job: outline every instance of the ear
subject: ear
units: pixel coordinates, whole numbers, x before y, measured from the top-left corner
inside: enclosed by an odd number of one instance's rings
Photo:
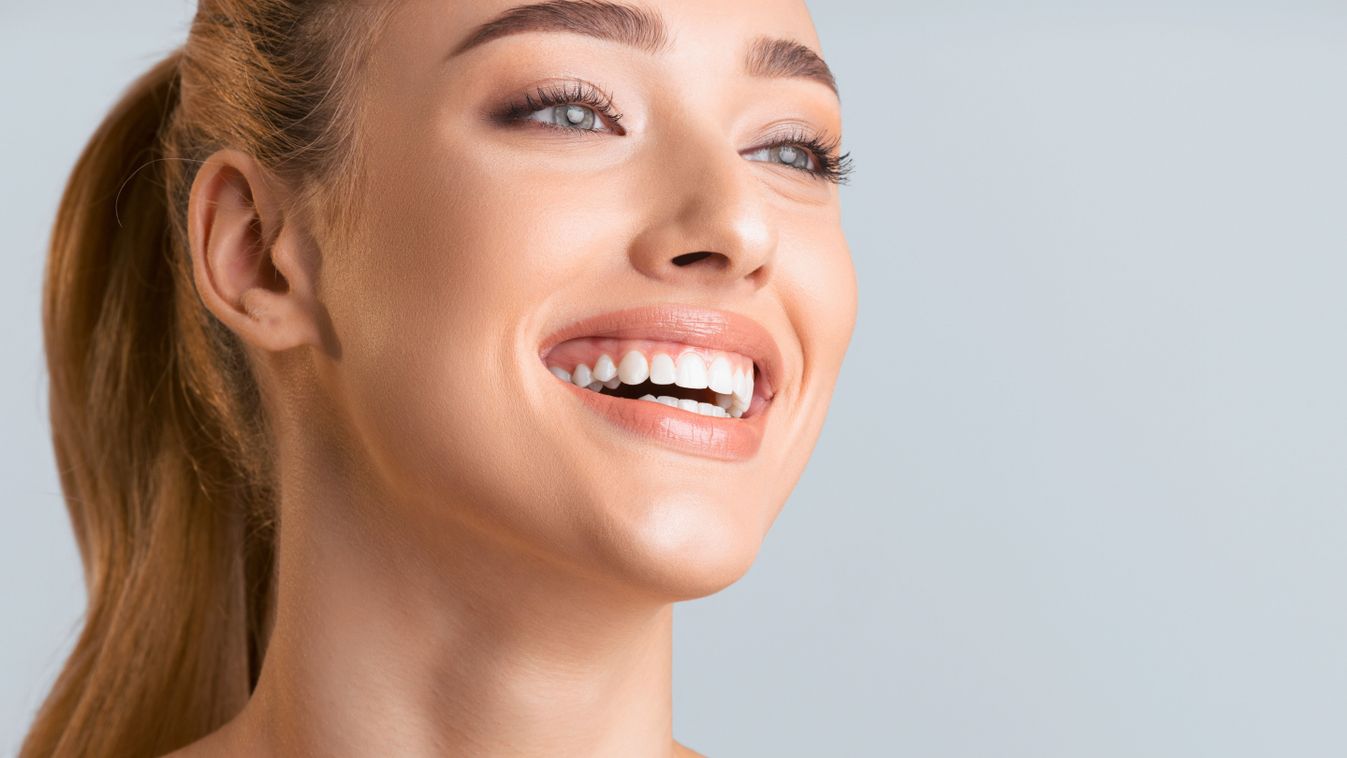
[[[214,315],[249,345],[266,352],[280,352],[304,345],[322,346],[319,305],[315,297],[316,246],[297,218],[286,218],[279,195],[283,188],[253,158],[237,150],[223,149],[210,156],[198,171],[192,185],[188,209],[188,226],[194,278],[198,293]]]

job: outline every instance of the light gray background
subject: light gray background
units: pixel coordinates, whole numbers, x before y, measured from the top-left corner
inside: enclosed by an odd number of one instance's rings
[[[720,595],[677,606],[674,734],[711,756],[1136,757],[1347,756],[1347,210],[1347,3],[1282,0],[1247,2],[970,3],[816,0],[810,4],[843,93],[846,143],[858,166],[842,202],[861,283],[861,319],[831,414],[813,461],[746,578]],[[44,245],[60,190],[76,154],[122,88],[182,38],[193,6],[184,0],[5,2],[0,17],[3,252],[0,465],[8,500],[0,524],[0,751],[13,751],[72,640],[83,601],[80,571],[50,454],[38,313]]]

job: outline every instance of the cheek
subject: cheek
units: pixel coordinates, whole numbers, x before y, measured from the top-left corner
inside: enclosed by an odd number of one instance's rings
[[[327,298],[344,353],[336,368],[339,399],[363,455],[370,460],[381,486],[394,489],[400,500],[417,504],[406,518],[443,524],[445,516],[463,516],[567,541],[565,503],[584,501],[583,480],[566,472],[574,466],[559,454],[551,433],[526,412],[537,405],[537,378],[528,371],[547,372],[535,356],[528,363],[521,339],[557,281],[573,266],[574,249],[553,232],[562,227],[567,211],[520,177],[477,169],[460,161],[408,160],[384,154],[366,194],[367,246],[351,253]],[[429,154],[408,146],[407,154]]]
[[[833,232],[817,242],[815,249],[821,253],[810,260],[809,273],[808,303],[816,310],[821,337],[829,342],[832,349],[825,351],[839,362],[850,340],[857,314],[858,294],[856,275],[849,247],[839,227],[835,224],[829,228]]]
[[[805,385],[825,385],[829,391],[837,375],[854,330],[858,305],[858,287],[850,250],[839,224],[835,222],[813,224],[783,239],[795,240],[792,251],[782,256],[781,287],[789,293],[785,300],[801,342],[806,363],[801,371]]]
[[[802,473],[823,426],[843,360],[852,336],[857,315],[858,297],[857,283],[848,244],[836,224],[819,223],[782,239],[795,239],[791,252],[782,256],[778,281],[793,329],[799,337],[802,359],[784,399],[797,410],[788,419],[789,427],[772,431],[780,439],[791,440],[781,468],[797,477]],[[792,488],[796,479],[792,477],[788,486]],[[810,230],[825,229],[823,234]]]
[[[525,540],[562,560],[612,573],[672,596],[697,597],[724,587],[747,570],[767,528],[759,516],[786,495],[760,483],[776,479],[770,470],[726,480],[718,464],[668,460],[634,442],[614,442],[576,428],[590,421],[581,410],[558,410],[557,387],[535,352],[539,318],[594,296],[595,306],[620,304],[624,295],[611,289],[627,265],[621,238],[633,215],[588,191],[575,192],[564,185],[544,186],[524,174],[469,170],[460,163],[452,176],[441,176],[429,166],[402,166],[398,180],[370,191],[370,244],[350,262],[343,290],[331,293],[334,325],[344,344],[337,385],[355,439],[379,486],[392,491],[399,518],[431,538],[463,523]]]
[[[587,436],[576,428],[589,420],[557,409],[558,396],[530,338],[559,307],[620,305],[627,296],[620,289],[631,268],[622,251],[641,214],[631,207],[635,194],[601,190],[592,182],[574,182],[559,174],[540,182],[538,170],[520,161],[493,161],[435,143],[435,137],[414,133],[389,140],[366,195],[369,245],[344,261],[328,299],[344,354],[335,369],[338,398],[362,456],[402,509],[398,514],[430,539],[461,521],[520,537],[565,561],[614,567],[640,583],[686,598],[721,589],[745,572],[804,464],[818,430],[813,407],[799,409],[800,437],[786,436],[729,477],[720,464],[702,464],[599,435]],[[835,375],[854,317],[854,279],[844,241],[801,227],[791,250],[783,249],[779,284],[804,348],[808,382]],[[631,300],[649,296],[649,289],[632,289]],[[821,411],[827,399],[808,395]]]

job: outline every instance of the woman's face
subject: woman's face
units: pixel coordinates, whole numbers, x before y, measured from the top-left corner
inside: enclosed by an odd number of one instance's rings
[[[324,374],[366,460],[415,533],[432,536],[468,526],[526,545],[565,564],[676,598],[704,596],[745,573],[814,446],[854,324],[856,282],[840,223],[837,185],[826,178],[841,131],[839,100],[816,65],[759,47],[755,72],[745,64],[758,38],[789,40],[820,51],[811,20],[802,0],[629,0],[640,13],[613,18],[593,2],[513,14],[523,31],[481,26],[521,5],[515,0],[400,2],[371,56],[364,145],[370,171],[363,195],[366,246],[326,263],[324,297],[343,353]],[[813,137],[829,149],[815,156],[806,142]]]

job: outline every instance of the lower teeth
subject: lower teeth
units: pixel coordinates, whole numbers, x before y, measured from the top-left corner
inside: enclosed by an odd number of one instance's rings
[[[647,394],[638,398],[709,417],[718,418],[741,418],[747,409],[741,406],[735,395],[728,393],[713,392],[714,403],[703,402],[691,399],[664,395]],[[621,380],[615,376],[606,382],[595,380],[590,372],[586,371],[580,378],[591,380],[584,388],[603,394],[604,389],[613,390],[623,385]],[[551,372],[560,380],[574,384],[574,375],[557,367],[550,367]],[[609,396],[630,398],[632,396],[613,393]]]

